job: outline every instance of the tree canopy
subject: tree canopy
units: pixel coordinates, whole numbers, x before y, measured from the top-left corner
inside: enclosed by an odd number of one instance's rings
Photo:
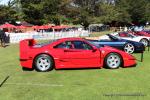
[[[115,22],[127,24],[130,23],[143,23],[150,22],[150,0],[100,0],[10,0],[8,4],[6,5],[0,5],[0,18],[4,20],[0,20],[0,24],[1,24],[5,22],[11,22],[20,21],[24,20],[32,24],[42,25],[41,24],[53,23],[57,25],[62,24],[80,24],[84,26],[84,27],[88,27],[89,24],[96,23],[110,23]]]

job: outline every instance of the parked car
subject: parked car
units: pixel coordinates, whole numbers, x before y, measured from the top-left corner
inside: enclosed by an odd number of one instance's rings
[[[42,44],[36,44],[35,40],[34,39],[30,39],[22,40],[20,43],[20,62],[22,67],[25,68],[30,68],[30,69],[34,68],[38,71],[39,71],[43,72],[52,70],[53,68],[57,69],[74,68],[100,68],[104,67],[113,68],[111,69],[117,68],[120,66],[127,67],[131,66],[136,65],[136,62],[135,57],[123,51],[107,46],[97,47],[97,45],[94,45],[87,41],[81,38],[62,38],[64,39],[59,39],[48,43]]]
[[[144,31],[139,31],[132,33],[139,36],[143,36],[150,37],[150,31],[142,30]]]
[[[117,33],[111,33],[112,35],[117,37],[123,39],[134,41],[143,43],[145,46],[148,46],[150,37],[144,36],[137,36],[131,33],[125,32],[121,32]]]
[[[142,43],[129,40],[123,39],[119,39],[119,38],[114,36],[110,34],[108,34],[103,36],[102,36],[98,39],[100,40],[89,40],[89,41],[99,45],[105,45],[113,47],[124,51],[128,53],[132,53],[130,54],[135,53],[140,53],[144,52],[145,48],[144,44]]]

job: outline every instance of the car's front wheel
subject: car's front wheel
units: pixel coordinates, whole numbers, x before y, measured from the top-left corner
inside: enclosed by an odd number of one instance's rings
[[[49,57],[51,56],[44,54],[40,54],[42,55],[39,55],[36,57],[34,62],[35,68],[37,71],[44,72],[49,71],[53,69],[54,62],[52,58],[53,57]]]
[[[106,64],[107,68],[114,69],[119,68],[120,64],[121,66],[122,60],[119,54],[115,53],[111,53],[107,55],[105,59],[105,66]]]

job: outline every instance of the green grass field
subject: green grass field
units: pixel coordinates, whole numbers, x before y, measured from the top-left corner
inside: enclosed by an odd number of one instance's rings
[[[4,83],[2,87],[0,87],[0,100],[148,100],[150,97],[150,61],[149,62],[150,56],[150,52],[146,51],[144,54],[144,62],[137,61],[138,65],[136,67],[130,68],[121,68],[113,70],[107,69],[93,69],[71,70],[54,70],[50,72],[40,73],[42,72],[30,71],[22,71],[22,69],[19,64],[19,46],[17,45],[12,45],[5,48],[0,47],[0,82],[1,82],[8,76],[10,76],[8,80]],[[140,61],[140,54],[135,54],[136,58]]]

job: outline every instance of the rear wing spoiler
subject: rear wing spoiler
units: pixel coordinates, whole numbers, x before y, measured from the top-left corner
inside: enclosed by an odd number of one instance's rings
[[[21,41],[20,42],[20,58],[25,58],[23,59],[27,58],[29,49],[30,49],[30,47],[34,46],[36,43],[37,42],[33,39],[26,39]]]
[[[33,39],[27,39],[20,41],[20,47],[23,47],[21,46],[25,47],[34,46],[36,43],[37,42]]]

